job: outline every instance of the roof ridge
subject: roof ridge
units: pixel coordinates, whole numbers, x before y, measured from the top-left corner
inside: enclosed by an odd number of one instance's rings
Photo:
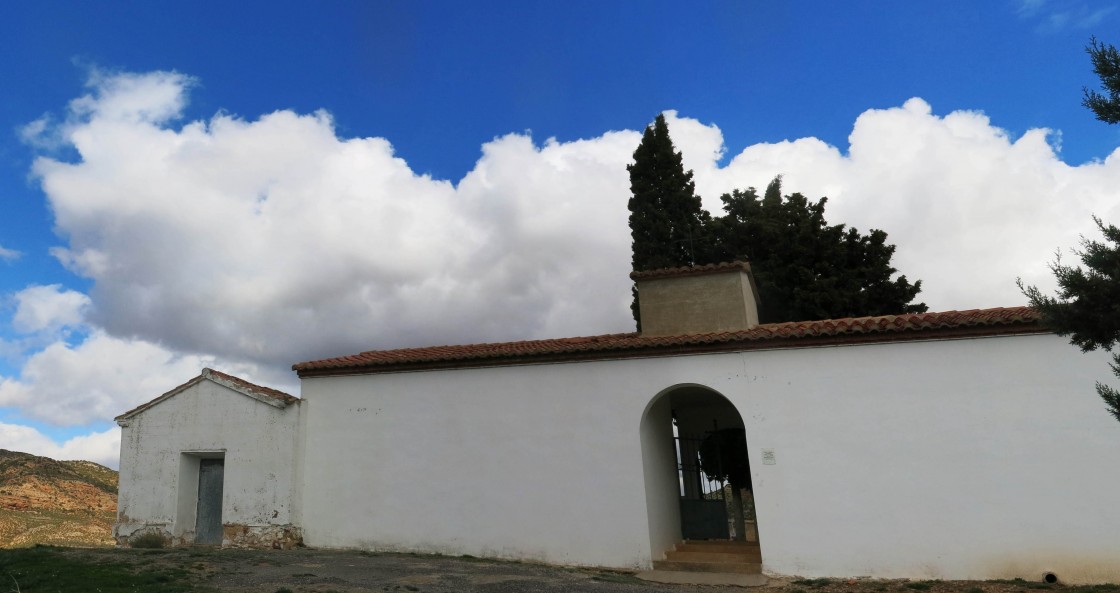
[[[244,379],[207,367],[202,369],[201,375],[207,378],[219,378],[239,386],[244,389],[258,393],[281,401],[288,404],[298,401],[298,398],[287,393],[276,389],[252,383]]]
[[[199,375],[151,400],[137,406],[113,418],[118,423],[142,412],[205,380],[210,380],[260,401],[264,398],[273,400],[276,407],[283,407],[301,401],[296,397],[275,389],[255,384],[235,376],[215,370],[209,367],[204,367]]]

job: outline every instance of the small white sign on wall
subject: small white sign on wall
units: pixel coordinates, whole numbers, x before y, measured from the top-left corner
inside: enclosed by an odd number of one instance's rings
[[[762,458],[763,464],[768,465],[776,465],[776,459],[775,454],[773,449],[764,448],[762,451]]]

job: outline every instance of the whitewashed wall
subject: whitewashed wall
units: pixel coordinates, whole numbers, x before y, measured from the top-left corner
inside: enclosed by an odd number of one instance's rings
[[[744,419],[750,452],[765,572],[796,575],[949,578],[1039,577],[1048,570],[1067,582],[1120,580],[1120,506],[1113,502],[1120,485],[1120,424],[1107,415],[1092,389],[1095,380],[1109,379],[1106,355],[1083,355],[1059,336],[1032,336],[795,349],[629,360],[304,379],[302,387],[306,432],[302,527],[308,545],[428,551],[623,567],[646,567],[661,555],[674,527],[665,493],[647,489],[672,481],[650,459],[665,455],[648,446],[643,458],[643,413],[664,414],[653,398],[676,384],[702,384],[731,399]],[[773,451],[774,465],[763,465],[762,449]]]
[[[122,429],[121,467],[119,487],[117,537],[124,538],[139,530],[160,531],[180,541],[193,541],[198,456],[224,456],[223,524],[257,528],[292,524],[292,490],[296,481],[295,460],[299,404],[277,408],[210,381],[205,380],[132,417]]]
[[[1057,336],[1024,337],[802,350],[790,361],[777,351],[745,358],[748,386],[734,396],[747,424],[765,566],[774,571],[788,574],[936,578],[1039,578],[1048,570],[1067,582],[1120,579],[1120,509],[1114,502],[1120,479],[1120,425],[1106,413],[1093,388],[1095,380],[1109,378],[1106,355],[1084,355]],[[773,448],[776,465],[761,465],[760,448]]]

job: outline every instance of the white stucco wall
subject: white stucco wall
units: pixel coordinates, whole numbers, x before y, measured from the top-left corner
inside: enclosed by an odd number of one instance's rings
[[[116,533],[118,537],[126,537],[139,530],[159,530],[181,541],[193,541],[199,457],[225,457],[222,520],[224,525],[251,528],[292,524],[292,492],[296,477],[296,457],[299,404],[277,408],[208,380],[204,380],[126,420],[122,430],[121,463]]]
[[[1120,483],[1120,475],[1108,469],[1120,462],[1120,424],[1107,415],[1092,388],[1095,380],[1108,378],[1107,358],[1099,353],[1085,356],[1056,335],[798,351],[799,365],[813,372],[751,373],[750,396],[732,398],[744,413],[754,474],[764,558],[768,569],[788,574],[944,578],[1040,577],[1047,570],[1070,582],[1120,579],[1120,540],[1114,536],[1120,511],[1108,502]],[[759,368],[777,367],[777,351],[753,359]],[[774,449],[776,465],[760,465],[760,448]]]
[[[302,390],[306,425],[302,523],[306,542],[312,546],[418,550],[537,559],[557,563],[642,567],[660,557],[673,525],[651,506],[670,508],[663,493],[646,491],[667,478],[650,474],[649,451],[643,457],[643,416],[656,394],[679,384],[702,384],[729,398],[743,417],[749,446],[765,572],[796,575],[949,578],[1037,577],[1049,570],[1066,582],[1120,580],[1120,508],[1112,500],[1120,485],[1120,424],[1107,415],[1093,390],[1094,381],[1109,379],[1106,355],[1081,353],[1056,335],[1029,336],[795,349],[628,360],[304,379]],[[772,450],[775,464],[763,464],[762,449]]]
[[[600,371],[581,376],[569,365],[314,379],[302,382],[307,418],[303,527],[305,542],[312,546],[418,550],[502,557],[529,558],[559,563],[635,566],[648,561],[649,547],[638,427],[644,403],[606,391],[609,363],[588,365]],[[629,528],[600,539],[600,529],[620,524]]]
[[[648,550],[655,551],[647,557],[651,560],[660,559],[656,551],[670,550],[682,538],[680,504],[680,479],[676,467],[678,462],[675,444],[671,437],[672,410],[669,397],[660,397],[650,403],[640,424],[645,499],[649,538]],[[638,560],[638,566],[643,566],[647,559],[646,553]]]

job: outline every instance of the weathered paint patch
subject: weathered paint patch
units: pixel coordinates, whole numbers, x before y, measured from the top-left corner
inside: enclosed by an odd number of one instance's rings
[[[287,550],[303,545],[301,529],[292,525],[261,525],[253,526],[242,524],[223,524],[223,547],[250,548],[266,548]]]
[[[264,525],[224,524],[222,528],[223,536],[221,547],[289,550],[303,545],[301,529],[292,525]],[[194,533],[189,531],[177,536],[172,533],[169,524],[152,524],[124,526],[118,523],[115,530],[114,536],[119,546],[131,547],[140,537],[160,536],[168,547],[194,545]]]
[[[1080,585],[1113,583],[1120,582],[1120,561],[1114,556],[1093,553],[1075,554],[1060,550],[1038,550],[1027,554],[1019,554],[1012,557],[995,558],[987,563],[990,573],[982,578],[1010,579],[1020,578],[1027,581],[1042,582],[1045,575],[1051,573],[1057,577],[1058,582],[1069,585]]]

